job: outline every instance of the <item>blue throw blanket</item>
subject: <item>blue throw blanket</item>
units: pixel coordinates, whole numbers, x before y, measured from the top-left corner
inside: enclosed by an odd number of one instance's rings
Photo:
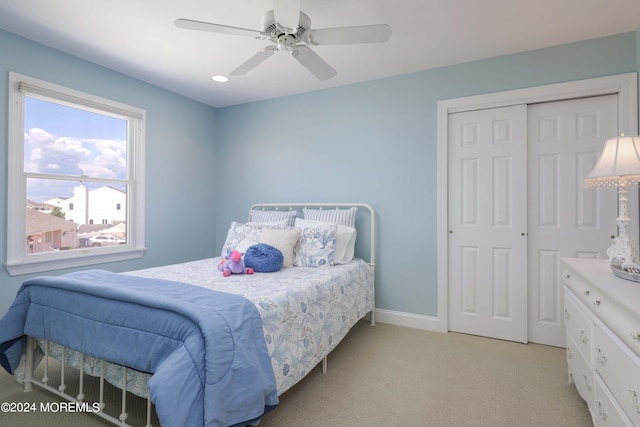
[[[278,403],[276,384],[263,333],[261,319],[255,306],[245,298],[181,283],[136,277],[99,270],[91,270],[54,277],[39,277],[25,282],[8,312],[0,321],[0,362],[10,374],[17,367],[25,344],[25,335],[48,339],[75,350],[141,371],[153,374],[148,384],[162,426],[241,426],[258,419]]]

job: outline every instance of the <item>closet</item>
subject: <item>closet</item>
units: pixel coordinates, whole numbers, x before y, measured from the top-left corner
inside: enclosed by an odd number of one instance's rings
[[[614,189],[584,190],[582,181],[590,172],[606,139],[619,134],[619,93],[535,103],[527,103],[449,113],[447,117],[447,290],[448,330],[526,343],[532,342],[565,347],[561,266],[561,257],[604,258],[611,236],[616,235],[616,193]]]

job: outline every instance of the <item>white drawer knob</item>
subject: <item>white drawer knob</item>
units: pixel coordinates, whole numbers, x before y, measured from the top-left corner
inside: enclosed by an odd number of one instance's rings
[[[632,407],[636,413],[640,413],[640,407],[638,407],[637,397],[637,393],[635,387],[633,387],[628,391],[631,393]]]
[[[571,348],[568,346],[567,345],[566,352],[567,359],[571,359],[573,358],[573,354]]]
[[[583,344],[587,344],[588,340],[588,336],[584,333],[584,330],[581,330],[580,334],[579,339]]]
[[[596,346],[596,353],[595,357],[597,362],[602,363],[600,364],[605,365],[607,358],[606,354],[602,352],[600,346]]]
[[[600,299],[596,299],[593,303],[593,305],[597,307],[601,304],[601,300]]]
[[[598,405],[598,412],[600,417],[603,421],[607,419],[608,415],[607,411],[602,408],[602,405],[600,401],[598,399],[596,402]]]
[[[631,336],[633,340],[638,341],[640,341],[640,333],[636,330],[635,330],[631,332],[630,336]]]

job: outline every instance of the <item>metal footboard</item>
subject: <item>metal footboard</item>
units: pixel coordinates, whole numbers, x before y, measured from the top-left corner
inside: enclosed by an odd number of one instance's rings
[[[75,412],[91,413],[119,426],[134,427],[126,422],[129,417],[127,410],[127,368],[123,366],[123,373],[122,384],[118,387],[121,391],[120,414],[116,417],[105,412],[107,404],[105,397],[105,362],[100,360],[99,391],[98,402],[88,402],[85,393],[85,372],[84,368],[85,355],[81,353],[78,385],[78,393],[75,397],[67,393],[67,377],[65,373],[66,366],[65,352],[69,350],[63,348],[60,372],[59,385],[55,387],[50,385],[49,370],[50,372],[49,341],[44,347],[44,357],[42,361],[44,373],[41,379],[34,378],[35,362],[35,356],[37,341],[28,335],[26,348],[25,359],[24,392],[31,392],[34,385],[54,394],[74,404],[73,408]],[[152,404],[148,392],[146,398],[146,422],[145,427],[152,427]]]

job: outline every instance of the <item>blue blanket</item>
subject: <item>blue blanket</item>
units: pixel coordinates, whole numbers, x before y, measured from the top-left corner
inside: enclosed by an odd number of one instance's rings
[[[0,321],[0,362],[10,374],[18,365],[25,343],[25,335],[53,340],[69,348],[141,371],[153,373],[148,387],[162,426],[233,426],[255,421],[278,403],[276,384],[262,329],[262,323],[256,307],[243,297],[170,281],[142,278],[98,270],[91,270],[54,277],[39,277],[25,282],[8,312]]]

